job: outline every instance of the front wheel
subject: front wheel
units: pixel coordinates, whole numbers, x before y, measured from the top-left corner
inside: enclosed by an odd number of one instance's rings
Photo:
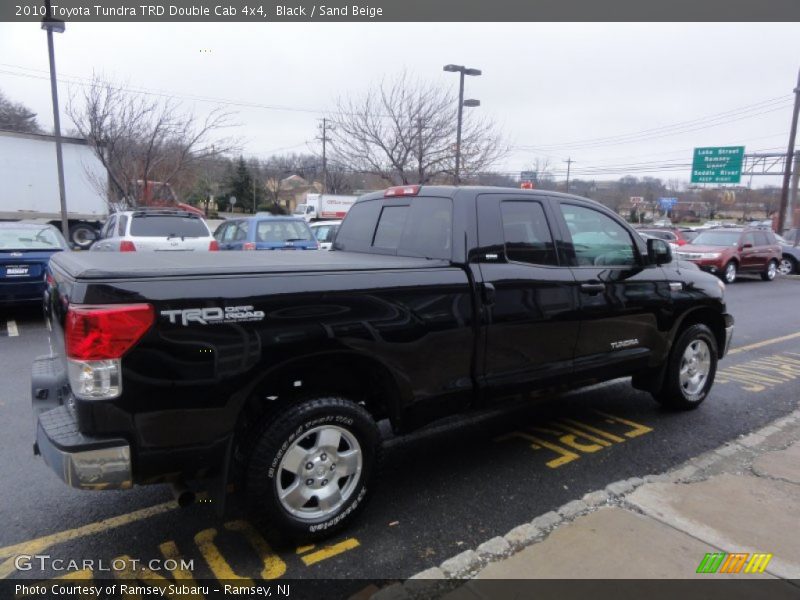
[[[727,284],[731,284],[735,282],[737,275],[737,264],[733,261],[729,261],[725,266],[722,274],[722,278]]]
[[[250,515],[276,541],[299,542],[313,540],[328,536],[351,523],[365,502],[372,477],[379,461],[380,441],[378,429],[370,414],[358,404],[338,397],[319,397],[296,404],[275,420],[265,425],[256,442],[247,469],[246,496]]]
[[[767,281],[773,281],[776,277],[778,273],[778,262],[774,260],[770,260],[765,271],[761,275],[762,280]]]
[[[655,399],[664,406],[675,409],[686,410],[697,408],[706,398],[713,384],[717,367],[717,342],[712,332],[706,325],[696,324],[689,327],[679,335],[671,350],[662,389],[654,394]]]

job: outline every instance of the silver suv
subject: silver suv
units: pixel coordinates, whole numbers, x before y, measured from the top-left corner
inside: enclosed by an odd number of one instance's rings
[[[197,215],[185,211],[168,209],[143,209],[115,213],[110,215],[101,233],[100,239],[91,247],[95,251],[117,251],[121,252],[140,251],[215,251],[219,249],[218,244],[212,235],[205,221]]]

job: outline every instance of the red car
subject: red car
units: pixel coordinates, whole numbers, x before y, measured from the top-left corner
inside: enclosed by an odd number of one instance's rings
[[[680,246],[684,246],[690,242],[690,239],[683,230],[676,227],[644,227],[638,229],[652,236]]]
[[[772,232],[764,229],[721,228],[706,230],[696,236],[690,244],[683,245],[677,253],[679,259],[692,261],[704,270],[717,275],[727,283],[734,283],[738,273],[759,273],[764,281],[772,281],[778,273],[778,266],[782,256],[781,248]]]

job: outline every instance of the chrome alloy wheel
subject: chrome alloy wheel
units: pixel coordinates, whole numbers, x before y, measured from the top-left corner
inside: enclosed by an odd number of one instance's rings
[[[681,359],[679,374],[679,383],[685,395],[692,396],[701,392],[708,378],[711,366],[710,348],[706,342],[697,338],[689,344],[686,348]]]
[[[309,430],[293,442],[282,457],[275,479],[279,501],[284,509],[297,518],[310,521],[326,518],[336,513],[352,495],[358,484],[363,466],[362,448],[353,434],[338,426],[324,425]]]
[[[780,262],[778,268],[778,272],[782,275],[789,275],[793,273],[794,269],[794,265],[790,258],[783,257]]]
[[[725,268],[724,275],[724,279],[726,283],[734,283],[736,279],[737,273],[736,263],[730,262]]]
[[[766,275],[768,280],[773,281],[778,273],[778,266],[775,261],[770,261],[768,265]]]

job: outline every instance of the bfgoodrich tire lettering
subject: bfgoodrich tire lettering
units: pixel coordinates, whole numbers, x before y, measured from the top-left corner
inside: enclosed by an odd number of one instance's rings
[[[362,508],[367,498],[380,456],[380,440],[377,426],[368,412],[356,403],[337,397],[319,397],[298,403],[287,410],[275,420],[264,423],[255,443],[246,471],[246,498],[250,515],[274,541],[283,542],[309,541],[325,537],[348,525]]]
[[[657,401],[670,408],[685,410],[697,408],[706,398],[713,384],[716,372],[718,355],[716,339],[709,328],[701,323],[690,326],[679,335],[671,350],[663,388],[653,395]]]

